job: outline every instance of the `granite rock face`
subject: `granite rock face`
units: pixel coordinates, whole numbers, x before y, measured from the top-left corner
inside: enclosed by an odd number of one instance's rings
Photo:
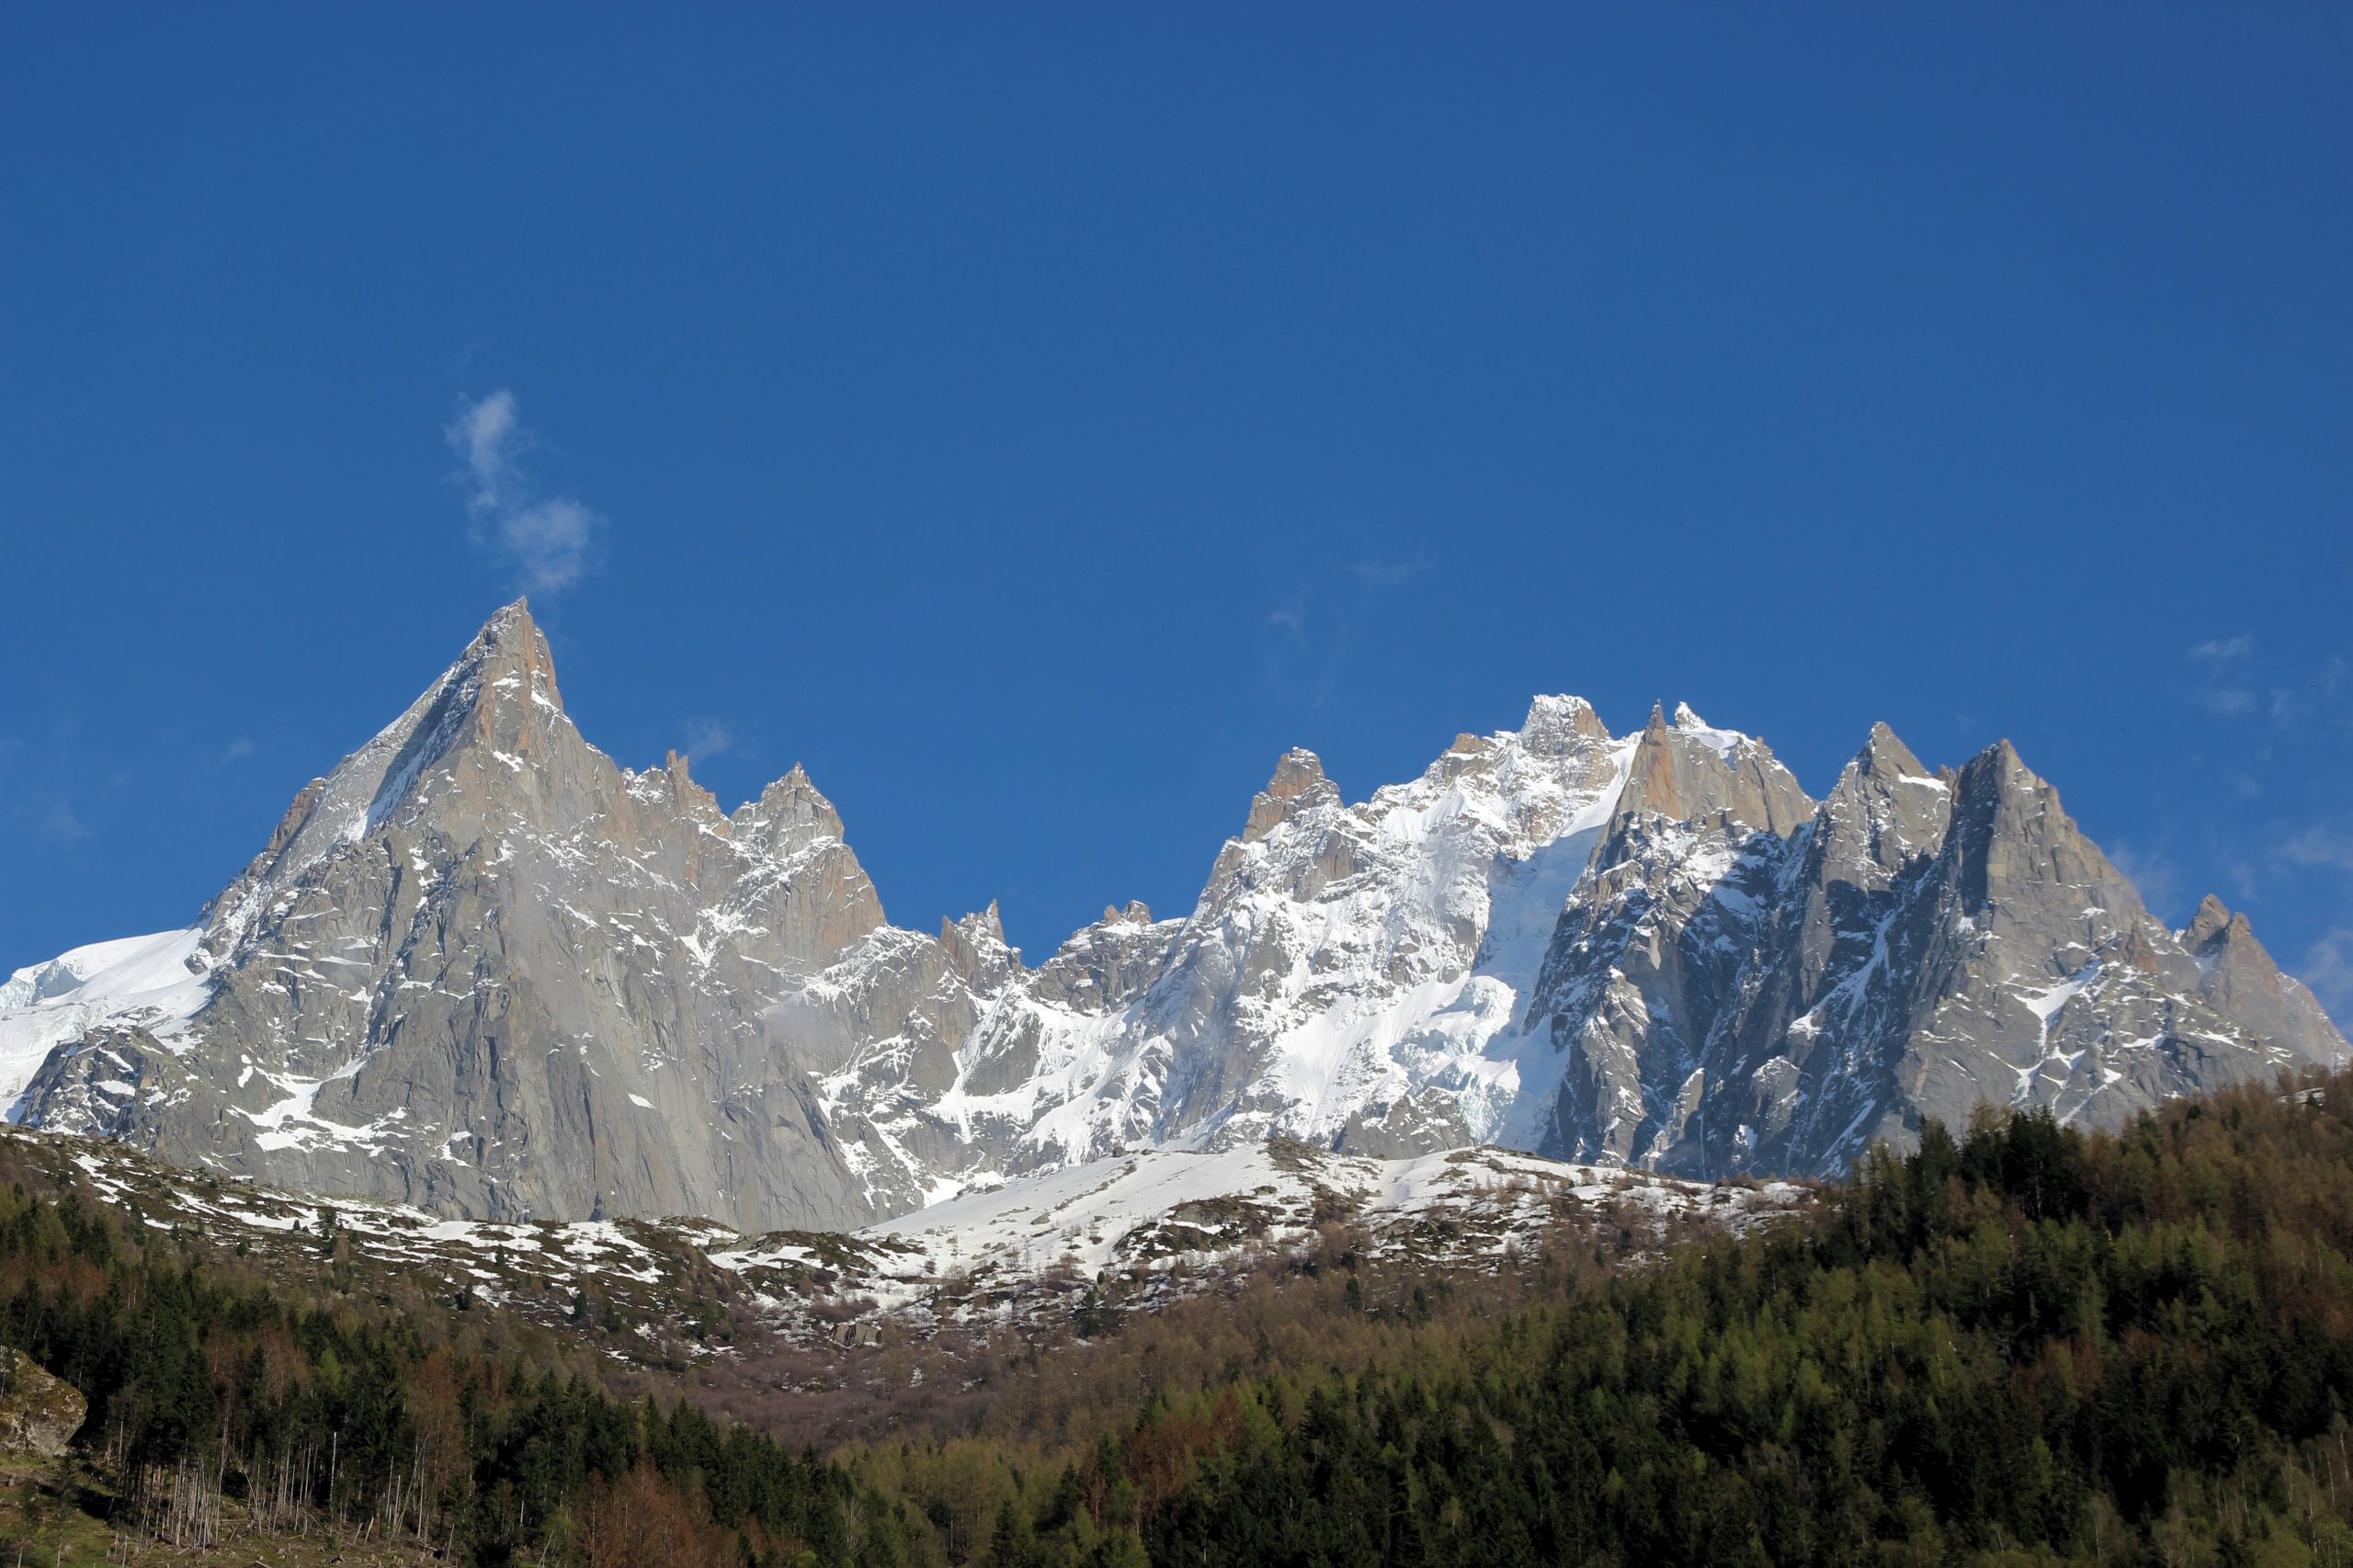
[[[692,778],[685,758],[632,773],[586,743],[565,712],[545,640],[520,602],[503,610],[402,717],[293,801],[265,848],[189,930],[78,949],[0,984],[0,1062],[17,1121],[125,1139],[183,1165],[491,1219],[701,1214],[740,1229],[847,1228],[1012,1176],[1146,1145],[1208,1148],[1279,1135],[1385,1156],[1484,1141],[1689,1175],[1836,1172],[1872,1137],[1908,1138],[1923,1115],[1963,1120],[1976,1103],[2049,1105],[2065,1117],[2111,1122],[2160,1097],[2346,1052],[2345,1040],[2236,917],[2211,900],[2184,932],[2168,932],[2006,744],[1932,774],[1881,725],[1818,803],[1760,742],[1676,710],[1618,739],[1581,699],[1538,698],[1518,730],[1459,737],[1417,778],[1349,804],[1310,751],[1282,756],[1182,919],[1113,906],[1034,969],[1007,943],[995,906],[924,934],[891,925],[832,805],[798,767],[731,813]]]
[[[520,605],[504,610],[403,717],[296,799],[265,849],[207,912],[198,955],[212,986],[192,1016],[160,1028],[103,1028],[51,1055],[27,1090],[18,1115],[44,1126],[123,1136],[170,1158],[314,1190],[386,1197],[472,1215],[693,1212],[739,1221],[831,1223],[869,1212],[813,1099],[806,1054],[773,1031],[766,1006],[882,923],[882,910],[829,804],[797,770],[731,815],[692,780],[683,759],[634,775],[586,744],[564,712],[544,639]]]
[[[2279,972],[2241,919],[2211,899],[2188,931],[2169,932],[2005,741],[1954,771],[1930,772],[1881,724],[1822,802],[1801,816],[1756,742],[1698,756],[1654,718],[1634,776],[1676,767],[1680,805],[1662,812],[1631,787],[1578,899],[1572,902],[1531,1006],[1569,1062],[1544,1148],[1688,1174],[1837,1175],[1873,1139],[1906,1143],[1925,1116],[1963,1125],[1976,1105],[2046,1107],[2064,1119],[2112,1124],[2161,1099],[2299,1065],[2344,1060],[2347,1043],[2308,992]]]
[[[86,1419],[88,1406],[85,1395],[13,1347],[0,1346],[0,1450],[31,1454],[52,1459],[63,1453]]]

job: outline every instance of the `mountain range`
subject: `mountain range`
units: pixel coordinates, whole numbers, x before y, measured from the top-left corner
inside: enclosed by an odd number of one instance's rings
[[[397,720],[294,798],[264,847],[188,929],[76,949],[0,984],[0,1089],[17,1123],[119,1139],[177,1165],[494,1221],[701,1215],[741,1231],[850,1229],[1020,1176],[1142,1149],[1215,1150],[1280,1137],[1388,1159],[1481,1143],[1694,1178],[1836,1176],[1875,1139],[1905,1144],[1927,1116],[1964,1122],[1977,1105],[2047,1107],[2063,1119],[2111,1125],[2166,1097],[2348,1056],[2346,1038],[2236,915],[2209,897],[2185,929],[2168,929],[2006,741],[1955,767],[1929,768],[1881,724],[1817,801],[1759,740],[1665,710],[1620,737],[1580,698],[1538,697],[1518,730],[1458,737],[1417,777],[1348,803],[1309,751],[1282,756],[1181,918],[1116,905],[1034,967],[1006,943],[995,906],[926,933],[892,926],[833,806],[799,767],[730,813],[678,758],[632,772],[591,745],[565,713],[547,642],[521,601],[504,608]]]

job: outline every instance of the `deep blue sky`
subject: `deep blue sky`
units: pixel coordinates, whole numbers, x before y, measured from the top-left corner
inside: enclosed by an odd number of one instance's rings
[[[1110,900],[1182,911],[1282,747],[1312,744],[1351,796],[1415,772],[1457,732],[1512,725],[1537,689],[1584,692],[1622,730],[1662,697],[1768,738],[1817,793],[1881,717],[1931,761],[1956,761],[2006,733],[2176,922],[2212,888],[2344,1006],[2353,1000],[2353,7],[749,8],[61,7],[12,4],[0,30],[0,971],[86,940],[181,924],[257,849],[293,791],[396,714],[497,605],[530,582],[582,729],[625,763],[688,745],[730,805],[800,758],[837,802],[894,918],[924,926],[995,897],[1033,959]],[[489,494],[449,438],[460,415],[503,390],[510,417]]]

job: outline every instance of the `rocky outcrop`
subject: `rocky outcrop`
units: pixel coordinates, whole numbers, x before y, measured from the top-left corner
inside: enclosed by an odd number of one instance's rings
[[[1303,748],[1292,748],[1280,760],[1266,789],[1254,798],[1242,835],[1243,843],[1257,843],[1298,812],[1338,804],[1338,790],[1324,775],[1317,755]]]
[[[1744,954],[1754,947],[1792,835],[1812,808],[1802,790],[1762,743],[1711,728],[1684,707],[1671,726],[1656,708],[1638,740],[1608,829],[1549,948],[1528,1014],[1562,1056],[1560,1091],[1545,1142],[1575,1147],[1589,1159],[1688,1168],[1699,1162],[1689,1142],[1707,1084],[1717,1015],[1741,996]]]
[[[2199,995],[2218,1012],[2242,1023],[2259,1035],[2280,1040],[2325,1040],[2335,1028],[2310,990],[2282,974],[2256,937],[2245,915],[2233,913],[2210,893],[2178,939],[2200,967]]]
[[[0,1450],[55,1458],[64,1452],[87,1416],[88,1403],[85,1394],[13,1348],[0,1346]]]
[[[1572,906],[1532,1006],[1568,1061],[1547,1148],[1696,1174],[1837,1174],[1873,1139],[1906,1143],[1926,1116],[1961,1124],[1979,1104],[2047,1107],[2064,1119],[2111,1124],[2163,1098],[2346,1055],[2346,1042],[2303,989],[2279,974],[2245,926],[2213,903],[2179,937],[2166,930],[2005,741],[1953,773],[1930,774],[1883,724],[1875,730],[1826,799],[1802,820],[1731,750],[1674,783],[1681,804],[1721,808],[1682,822],[1625,807]]]
[[[675,759],[642,775],[620,768],[582,739],[563,707],[545,640],[520,604],[503,611],[406,714],[296,799],[265,849],[208,911],[200,945],[211,988],[199,1009],[169,1030],[103,1028],[52,1054],[28,1087],[20,1115],[45,1127],[124,1136],[171,1159],[315,1190],[380,1196],[469,1215],[704,1212],[740,1222],[838,1224],[876,1211],[825,1126],[799,1042],[777,1034],[767,1009],[883,923],[881,907],[827,802],[798,770],[731,815]]]

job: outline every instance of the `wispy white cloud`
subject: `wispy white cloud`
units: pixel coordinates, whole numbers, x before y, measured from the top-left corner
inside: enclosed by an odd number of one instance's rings
[[[1317,681],[1318,690],[1328,678],[1330,661],[1329,650],[1319,659],[1314,638],[1311,638],[1309,608],[1306,596],[1301,595],[1269,608],[1260,621],[1257,642],[1262,682],[1270,689],[1288,687],[1299,678],[1302,670],[1321,665],[1326,673]],[[1324,642],[1345,634],[1345,625],[1336,626],[1319,610],[1316,630]]]
[[[1347,570],[1367,585],[1389,587],[1400,586],[1427,570],[1427,562],[1418,554],[1408,560],[1394,561],[1378,559],[1360,561],[1352,564]]]
[[[2276,861],[2293,867],[2329,869],[2353,873],[2353,834],[2331,825],[2314,824],[2286,836],[2271,846],[2270,856]]]
[[[516,401],[510,392],[503,389],[476,403],[462,405],[458,419],[447,429],[447,437],[464,460],[473,492],[469,505],[478,513],[499,510],[506,494],[518,436]]]
[[[2353,661],[2340,653],[2326,660],[2302,680],[2272,689],[2268,708],[2275,730],[2300,724],[2342,725],[2353,717]]]
[[[2253,904],[2263,896],[2268,880],[2254,860],[2234,851],[2225,849],[2215,853],[2212,861],[2212,869],[2227,885],[2233,901],[2242,904]]]
[[[60,844],[76,843],[88,837],[91,830],[74,804],[62,797],[53,797],[40,812],[36,826],[37,834],[44,839]]]
[[[2253,653],[2255,640],[2251,633],[2243,633],[2226,638],[2210,640],[2195,645],[2187,651],[2189,658],[2212,664],[2224,664],[2245,659]]]
[[[1417,552],[1401,556],[1363,556],[1342,564],[1324,565],[1285,585],[1288,590],[1274,599],[1260,618],[1257,639],[1262,679],[1267,689],[1293,692],[1313,706],[1322,707],[1339,690],[1350,663],[1352,643],[1365,626],[1387,619],[1397,591],[1432,569],[1427,558]]]
[[[2264,856],[2265,883],[2273,884],[2300,876],[2325,886],[2334,881],[2343,890],[2333,902],[2340,904],[2345,893],[2353,893],[2353,824],[2320,822],[2289,832],[2278,831]],[[2337,925],[2331,927],[2307,949],[2295,971],[2342,1026],[2353,1026],[2353,926]]]
[[[497,519],[497,542],[518,564],[529,590],[546,595],[572,585],[585,573],[593,535],[600,520],[594,513],[572,499],[544,501]]]
[[[444,435],[462,461],[469,509],[483,530],[484,540],[516,567],[528,592],[547,596],[570,586],[585,574],[604,518],[574,498],[539,495],[521,460],[532,443],[519,418],[517,403],[509,390],[502,389],[477,402],[464,403]]]
[[[2306,951],[2300,976],[2340,1025],[2353,1023],[2353,926],[2333,926]]]
[[[2266,722],[2266,740],[2274,741],[2299,726],[2345,727],[2353,724],[2353,658],[2336,653],[2300,674],[2283,676],[2277,660],[2261,657],[2254,633],[2241,633],[2202,641],[2185,649],[2182,656],[2188,668],[2188,698],[2193,705],[2221,718],[2245,719],[2260,716]]]
[[[722,721],[708,717],[685,721],[683,744],[676,749],[698,762],[707,762],[738,749],[736,739],[731,728]]]
[[[2257,696],[2252,689],[2243,685],[2219,682],[2197,688],[2193,693],[2193,700],[2211,713],[2226,717],[2242,716],[2255,711],[2258,704]]]
[[[222,766],[241,760],[252,755],[256,749],[255,744],[250,738],[239,737],[230,743],[220,756],[217,765]]]
[[[2195,672],[2189,693],[2191,702],[2210,712],[2223,717],[2239,717],[2256,710],[2261,696],[2248,678],[2248,666],[2256,646],[2253,634],[2245,633],[2200,642],[2187,650],[2185,655]]]
[[[2185,907],[2185,880],[2176,860],[2162,846],[2146,847],[2118,840],[2108,846],[2109,858],[2128,878],[2141,894],[2144,903],[2170,924],[2175,923]]]

